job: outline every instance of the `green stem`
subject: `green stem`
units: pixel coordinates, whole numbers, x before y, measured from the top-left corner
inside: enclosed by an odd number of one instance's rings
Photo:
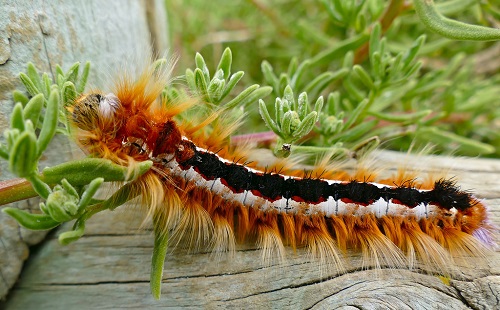
[[[155,237],[154,246],[151,264],[150,285],[152,295],[156,300],[160,299],[161,293],[161,283],[163,275],[164,265],[168,243],[168,233],[165,231],[155,223]]]
[[[383,14],[379,20],[382,27],[382,34],[384,34],[390,27],[394,21],[406,8],[404,4],[405,0],[391,0],[387,6]],[[367,42],[356,51],[354,59],[354,63],[359,64],[365,60],[369,52],[369,43]],[[369,31],[371,32],[372,27]]]
[[[130,176],[127,167],[114,164],[107,160],[92,158],[68,162],[59,165],[44,169],[42,174],[38,175],[38,180],[48,184],[52,187],[54,184],[58,184],[65,177],[73,186],[84,186],[90,183],[94,179],[98,177],[103,177],[105,182],[120,181],[127,181],[133,177],[137,177],[148,171],[152,164],[150,161],[141,162],[135,175]],[[30,182],[26,179],[19,178],[0,182],[0,205],[6,204],[38,196]]]
[[[0,181],[0,205],[4,205],[10,203],[30,198],[37,196],[37,194],[33,188],[30,182],[23,178],[17,178],[12,180]]]
[[[88,207],[79,219],[84,222],[97,213],[108,209],[113,210],[119,206],[123,205],[126,202],[138,196],[141,193],[133,187],[137,185],[132,182],[126,184],[118,189],[111,197],[106,200],[102,202]]]
[[[379,21],[382,27],[382,33],[386,33],[384,32],[391,26],[393,22],[401,13],[401,12],[405,10],[405,6],[404,5],[405,1],[403,0],[391,0],[382,16]]]
[[[414,7],[417,14],[424,25],[431,30],[443,36],[451,39],[460,40],[488,41],[500,39],[500,29],[485,27],[477,25],[472,25],[447,18],[439,13],[436,9],[433,0],[413,0]]]
[[[293,152],[297,154],[299,153],[320,154],[330,154],[330,156],[340,159],[345,158],[353,158],[353,152],[346,148],[338,147],[329,147],[309,146],[297,145],[293,145],[292,148]]]

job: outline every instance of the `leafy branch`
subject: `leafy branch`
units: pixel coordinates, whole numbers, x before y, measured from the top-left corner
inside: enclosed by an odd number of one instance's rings
[[[91,158],[67,162],[53,167],[45,168],[40,174],[38,170],[38,162],[56,133],[69,134],[70,130],[67,118],[66,106],[74,101],[84,89],[91,65],[86,63],[81,74],[79,74],[80,63],[75,63],[65,74],[59,66],[56,67],[56,84],[52,81],[47,73],[40,75],[32,63],[27,66],[27,73],[21,73],[20,78],[27,90],[28,96],[17,90],[12,94],[16,102],[10,120],[10,127],[4,131],[6,143],[0,145],[0,156],[9,162],[9,170],[22,179],[1,183],[5,186],[0,191],[0,202],[4,204],[38,195],[46,201],[40,203],[41,214],[33,214],[16,208],[6,207],[2,211],[16,219],[24,227],[34,230],[44,230],[53,228],[65,222],[77,220],[72,231],[63,233],[58,237],[61,243],[66,244],[77,239],[83,235],[83,228],[89,212],[98,204],[106,203],[93,198],[95,194],[103,182],[130,181],[149,170],[153,162],[147,161],[139,164],[136,173],[131,175],[129,169],[104,159]],[[108,200],[107,205],[114,205],[113,201]]]
[[[310,111],[307,92],[300,93],[298,100],[295,100],[291,86],[285,88],[283,98],[276,98],[275,105],[275,114],[274,119],[271,117],[263,100],[259,99],[259,111],[265,123],[279,138],[275,150],[275,155],[279,157],[287,157],[291,151],[291,144],[306,136],[313,128],[318,120],[320,112],[323,106],[323,98],[319,96],[314,105],[313,111]]]
[[[231,49],[226,48],[223,53],[213,76],[211,77],[208,67],[202,55],[197,53],[195,57],[196,68],[194,70],[186,69],[185,78],[190,92],[201,98],[205,103],[209,103],[213,106],[220,106],[227,110],[233,109],[236,107],[245,107],[259,99],[268,95],[272,90],[270,86],[261,87],[257,84],[252,85],[239,92],[239,94],[230,100],[227,100],[229,94],[233,91],[244,75],[244,71],[239,71],[235,73],[231,74],[232,54]]]
[[[470,40],[481,41],[500,40],[500,29],[491,28],[477,25],[468,24],[444,17],[436,8],[433,0],[413,0],[415,10],[423,24],[429,29],[447,38],[458,40]]]

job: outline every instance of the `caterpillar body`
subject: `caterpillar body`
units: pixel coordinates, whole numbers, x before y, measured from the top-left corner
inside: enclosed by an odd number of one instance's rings
[[[454,260],[462,255],[483,257],[494,244],[493,237],[494,228],[488,220],[488,212],[483,202],[456,186],[452,180],[443,179],[418,185],[402,175],[388,180],[375,180],[372,175],[360,174],[353,178],[337,171],[326,171],[320,177],[290,169],[266,169],[229,160],[240,156],[237,150],[230,150],[223,142],[235,126],[220,128],[209,137],[195,134],[202,125],[194,126],[177,122],[174,117],[194,103],[187,103],[169,107],[159,99],[166,81],[152,69],[147,69],[136,82],[126,78],[118,82],[113,93],[92,92],[79,97],[70,109],[76,142],[90,155],[110,159],[119,164],[132,166],[136,162],[150,160],[154,162],[153,168],[134,182],[132,190],[141,195],[149,214],[156,218],[155,225],[169,234],[174,245],[182,243],[189,247],[209,247],[216,252],[233,251],[237,242],[254,241],[263,249],[264,259],[284,256],[284,246],[305,247],[322,263],[332,265],[342,273],[344,266],[343,254],[349,249],[361,250],[367,264],[373,264],[377,267],[414,268],[418,262],[434,273],[451,274]]]

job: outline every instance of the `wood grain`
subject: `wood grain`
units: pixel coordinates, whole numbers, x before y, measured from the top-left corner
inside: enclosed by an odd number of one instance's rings
[[[252,245],[240,246],[233,257],[223,255],[218,261],[209,253],[189,253],[181,248],[167,255],[163,279],[161,300],[155,301],[149,293],[149,268],[153,239],[149,231],[140,229],[141,217],[137,210],[127,207],[123,211],[105,212],[92,219],[83,238],[67,247],[57,244],[57,233],[51,234],[46,243],[36,249],[23,272],[20,280],[4,305],[5,309],[28,309],[151,308],[180,307],[213,309],[217,308],[276,309],[500,309],[500,252],[493,253],[488,263],[482,264],[472,261],[461,268],[462,276],[448,281],[435,275],[405,270],[361,270],[361,259],[357,253],[349,253],[350,265],[346,274],[338,274],[333,270],[321,270],[316,262],[310,261],[303,250],[288,250],[287,260],[283,265],[276,262],[265,264],[261,262],[261,253]],[[456,176],[463,189],[471,189],[491,207],[492,221],[500,226],[500,161],[496,160],[429,156],[417,157],[384,151],[376,153],[377,161],[394,164],[409,163],[427,173],[431,170],[449,170],[449,175]]]

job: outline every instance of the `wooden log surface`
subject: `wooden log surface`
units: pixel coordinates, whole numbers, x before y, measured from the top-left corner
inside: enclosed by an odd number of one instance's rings
[[[122,211],[106,212],[90,220],[85,237],[68,246],[60,246],[57,241],[57,233],[52,233],[45,243],[34,250],[20,279],[3,306],[7,309],[166,308],[185,307],[189,308],[284,309],[500,309],[500,252],[493,253],[485,265],[472,260],[460,267],[462,274],[453,280],[417,271],[401,270],[363,270],[360,254],[350,252],[347,259],[350,263],[346,274],[337,274],[334,270],[320,269],[318,263],[309,259],[303,250],[287,250],[287,261],[283,264],[273,261],[266,264],[261,261],[261,252],[252,245],[240,246],[233,257],[223,255],[217,260],[208,252],[191,253],[181,248],[167,254],[163,277],[161,301],[154,300],[149,291],[149,275],[153,238],[149,230],[140,230],[141,217],[137,210],[128,208]],[[462,188],[473,190],[490,208],[492,221],[500,226],[500,160],[428,156],[416,157],[385,151],[376,153],[377,161],[395,166],[405,164],[421,169],[424,175],[435,168],[457,178]]]
[[[56,65],[60,64],[65,71],[74,63],[91,61],[92,67],[89,82],[89,87],[101,87],[109,84],[108,78],[113,76],[113,71],[122,66],[127,61],[144,58],[144,55],[157,53],[162,54],[166,49],[167,36],[164,0],[76,1],[9,0],[0,0],[0,133],[8,127],[9,117],[14,105],[11,92],[15,89],[23,89],[18,77],[20,72],[25,72],[29,61],[41,72],[47,72],[54,77]],[[20,228],[13,219],[0,212],[0,299],[4,298],[18,277],[24,261],[28,256],[28,246],[38,243],[45,236],[45,232],[34,232]],[[47,150],[40,162],[40,169],[69,159],[72,152],[67,139],[63,137],[56,137]],[[34,199],[10,205],[29,210],[38,209],[38,201]],[[6,180],[14,177],[9,173],[7,161],[0,160],[0,180]],[[0,139],[3,144],[3,134]]]

